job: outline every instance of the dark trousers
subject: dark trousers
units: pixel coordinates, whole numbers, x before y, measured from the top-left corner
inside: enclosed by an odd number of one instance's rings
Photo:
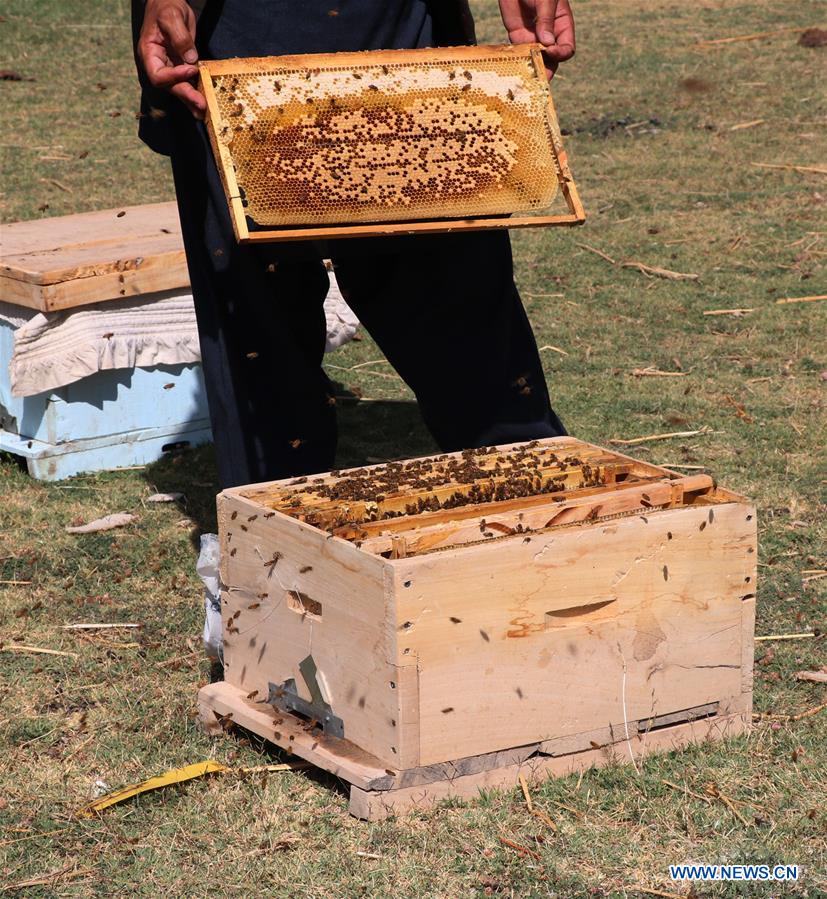
[[[444,451],[565,434],[564,427],[551,408],[536,344],[514,282],[509,236],[503,231],[336,241],[325,244],[238,245],[233,235],[227,205],[203,126],[180,116],[176,128],[172,165],[197,317],[220,484],[226,487],[333,469],[337,437],[336,415],[330,382],[322,369],[326,330],[323,304],[329,281],[321,258],[330,255],[344,297],[394,367],[415,393],[426,424]]]

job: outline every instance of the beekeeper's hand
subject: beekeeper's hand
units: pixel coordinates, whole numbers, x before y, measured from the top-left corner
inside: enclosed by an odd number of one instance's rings
[[[542,44],[548,77],[552,77],[560,62],[570,59],[574,55],[576,47],[574,20],[569,0],[499,0],[502,18],[511,42],[517,44],[538,42]]]
[[[186,0],[147,0],[143,23],[137,47],[139,59],[150,82],[154,87],[166,90],[186,105],[196,118],[203,119],[206,109],[205,99],[192,83],[199,73],[195,65],[198,59],[195,43],[196,17]]]

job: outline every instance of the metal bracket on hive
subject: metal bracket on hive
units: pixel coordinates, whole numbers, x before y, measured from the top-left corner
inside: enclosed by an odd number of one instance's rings
[[[325,735],[344,739],[344,724],[341,718],[335,715],[331,706],[324,698],[319,682],[318,670],[312,656],[307,656],[299,665],[299,669],[310,693],[311,701],[306,700],[299,696],[294,678],[288,678],[281,684],[268,683],[269,692],[267,702],[275,708],[290,712],[296,712],[318,723]]]

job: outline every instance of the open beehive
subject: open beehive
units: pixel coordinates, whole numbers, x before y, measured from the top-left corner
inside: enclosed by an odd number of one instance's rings
[[[539,44],[364,52],[205,61],[200,64],[201,84],[208,106],[207,124],[238,239],[265,241],[581,223],[585,216],[566,160]],[[559,189],[566,207],[565,213],[549,214]]]
[[[519,772],[540,777],[743,729],[750,717],[755,580],[756,513],[746,500],[715,485],[708,475],[682,476],[573,439],[559,438],[508,447],[490,448],[228,490],[219,499],[226,681],[201,689],[203,719],[212,725],[234,721],[351,782],[353,813],[368,817],[446,795],[470,795],[480,786],[514,783]]]

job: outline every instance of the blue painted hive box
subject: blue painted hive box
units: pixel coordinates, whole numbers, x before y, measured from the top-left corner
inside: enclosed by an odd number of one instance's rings
[[[112,360],[79,377],[63,372],[58,386],[46,379],[44,391],[33,392],[31,384],[22,392],[9,373],[19,330],[32,316],[42,312],[44,331],[57,315],[63,323],[77,311],[121,309],[135,302],[137,322],[144,308],[177,300],[180,309],[189,303],[189,283],[175,204],[163,203],[4,225],[0,275],[0,318],[0,450],[24,457],[32,476],[53,481],[81,473],[146,464],[157,459],[170,447],[208,442],[211,434],[194,329],[188,359],[172,364],[120,365]]]

